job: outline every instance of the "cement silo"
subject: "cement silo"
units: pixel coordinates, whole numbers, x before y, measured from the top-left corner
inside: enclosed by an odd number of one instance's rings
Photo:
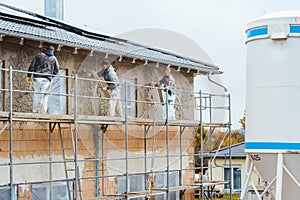
[[[299,169],[300,159],[300,131],[299,127],[300,121],[300,11],[287,11],[268,14],[254,20],[249,23],[246,30],[247,36],[246,44],[247,48],[246,118],[246,139],[245,146],[247,154],[245,181],[241,197],[243,199],[247,199],[247,187],[255,187],[250,178],[254,165],[266,184],[265,190],[260,192],[256,189],[256,196],[262,196],[268,193],[269,199],[283,200],[299,199],[300,191],[300,173]]]

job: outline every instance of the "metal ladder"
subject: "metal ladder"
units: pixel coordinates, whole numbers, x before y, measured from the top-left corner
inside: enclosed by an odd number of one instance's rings
[[[58,123],[59,134],[61,146],[63,161],[64,159],[64,167],[66,179],[69,180],[72,175],[71,173],[75,174],[77,171],[77,175],[78,179],[74,179],[73,182],[73,188],[71,188],[70,184],[67,183],[68,195],[69,200],[76,199],[77,199],[77,197],[74,189],[77,188],[78,199],[82,200],[82,194],[81,185],[79,177],[79,168],[77,165],[77,170],[75,170],[75,162],[74,164],[75,158],[75,140],[74,131],[71,123]],[[72,158],[67,158],[66,155],[72,155]],[[77,187],[75,187],[75,184],[77,184]]]

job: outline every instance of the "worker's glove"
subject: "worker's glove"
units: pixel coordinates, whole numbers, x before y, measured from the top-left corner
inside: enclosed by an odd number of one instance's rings
[[[103,91],[107,91],[108,90],[107,87],[103,87],[102,89]]]
[[[169,90],[167,91],[170,96],[172,96],[172,92],[173,91]]]
[[[27,77],[26,79],[27,83],[31,83],[32,82],[32,78],[31,77]]]
[[[87,78],[91,77],[91,73],[88,73],[87,71],[86,76]]]

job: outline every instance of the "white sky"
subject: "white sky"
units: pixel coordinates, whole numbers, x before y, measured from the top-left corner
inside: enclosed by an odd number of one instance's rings
[[[224,73],[222,77],[223,82],[229,90],[232,97],[232,118],[233,128],[239,128],[238,120],[242,117],[245,109],[245,90],[246,54],[245,35],[244,31],[248,22],[264,13],[285,10],[295,10],[300,9],[300,0],[294,0],[219,0],[149,0],[109,0],[105,1],[93,0],[65,0],[65,20],[72,23],[83,25],[111,35],[116,35],[125,32],[143,28],[157,28],[166,29],[177,32],[193,40],[201,46],[208,54],[215,64],[217,64]],[[43,14],[43,0],[1,0],[2,3],[10,4],[23,9]]]

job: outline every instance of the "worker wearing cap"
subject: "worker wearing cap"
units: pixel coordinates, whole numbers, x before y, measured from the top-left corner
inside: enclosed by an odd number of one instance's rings
[[[104,80],[110,82],[107,82],[107,86],[101,89],[104,90],[111,90],[111,94],[110,111],[110,116],[116,116],[114,115],[121,116],[122,116],[122,109],[120,95],[120,84],[116,73],[113,66],[111,64],[108,60],[104,60],[101,64],[102,65],[100,66],[104,68],[99,72],[96,74],[100,77],[104,77]]]
[[[59,65],[57,60],[55,56],[54,55],[54,48],[53,46],[49,46],[47,50],[45,50],[40,53],[36,54],[32,61],[28,70],[27,77],[26,81],[31,84],[32,82],[32,87],[34,92],[33,95],[33,112],[36,113],[46,113],[48,108],[48,94],[50,89],[51,83],[53,77],[58,74],[59,70]],[[32,76],[33,74],[33,78],[32,80]]]
[[[168,105],[168,119],[176,119],[175,114],[175,109],[174,105],[176,96],[175,93],[176,85],[175,80],[171,74],[171,71],[169,66],[167,66],[164,71],[164,74],[162,78],[159,82],[161,86],[162,88],[163,86],[162,95],[164,103],[163,110],[163,116],[164,120],[166,117],[167,107]]]

